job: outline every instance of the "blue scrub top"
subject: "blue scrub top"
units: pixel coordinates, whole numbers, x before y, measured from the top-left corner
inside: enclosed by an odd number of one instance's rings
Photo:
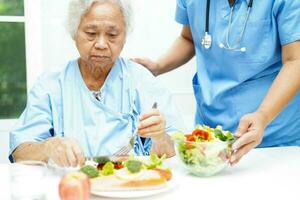
[[[240,118],[247,113],[254,112],[259,106],[274,80],[282,67],[281,46],[295,41],[300,40],[300,1],[272,0],[254,1],[245,32],[241,42],[240,47],[247,47],[247,52],[231,51],[219,48],[219,43],[225,43],[226,34],[228,26],[230,11],[228,0],[211,0],[209,29],[213,39],[212,47],[208,50],[201,46],[201,39],[205,32],[205,19],[206,1],[192,0],[177,0],[176,21],[182,24],[190,27],[194,41],[197,60],[197,72],[193,80],[194,91],[197,102],[197,106],[196,123],[208,125],[214,127],[217,125],[222,125],[224,129],[232,131],[236,129]],[[259,147],[281,146],[292,145],[300,145],[300,94],[298,93],[288,105],[266,129],[263,140]],[[247,0],[236,0],[232,22],[232,28],[229,38],[230,44],[235,44],[240,36],[247,11]]]
[[[166,132],[169,133],[179,130],[176,128],[182,123],[172,102],[168,91],[162,87],[147,69],[135,63],[125,59],[117,59],[100,91],[101,95],[100,101],[96,99],[92,91],[88,89],[81,75],[77,60],[69,62],[63,70],[46,74],[39,78],[39,79],[29,94],[26,108],[20,118],[18,123],[10,133],[10,160],[13,161],[11,154],[21,143],[28,142],[38,142],[54,136],[63,137],[71,137],[77,139],[83,149],[86,156],[110,155],[117,151],[122,147],[128,144],[129,140],[136,128],[140,114],[149,111],[154,103],[157,102],[158,108],[166,117]],[[134,152],[139,155],[149,155],[151,148],[151,140],[147,138],[143,144],[140,137],[135,143]]]

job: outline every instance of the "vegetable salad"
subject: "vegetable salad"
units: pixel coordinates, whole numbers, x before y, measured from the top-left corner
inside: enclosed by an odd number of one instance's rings
[[[220,171],[227,165],[227,161],[229,156],[231,152],[231,144],[235,139],[231,132],[222,130],[222,126],[218,126],[215,128],[210,128],[212,127],[198,125],[190,134],[185,134],[181,132],[176,133],[172,135],[172,138],[175,142],[176,146],[177,154],[188,170],[194,174],[200,176],[209,176],[214,174]]]

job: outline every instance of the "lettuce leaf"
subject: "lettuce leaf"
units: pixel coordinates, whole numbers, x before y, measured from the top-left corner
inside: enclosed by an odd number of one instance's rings
[[[159,158],[157,155],[158,154],[151,154],[149,160],[146,164],[147,169],[153,169],[159,167],[161,167],[163,164],[163,162],[167,157],[165,153],[162,157]]]
[[[114,174],[114,164],[111,162],[107,162],[103,167],[101,173],[102,175],[106,176]]]

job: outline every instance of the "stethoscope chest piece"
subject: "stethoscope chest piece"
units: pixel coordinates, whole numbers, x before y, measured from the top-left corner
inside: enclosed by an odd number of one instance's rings
[[[208,32],[205,32],[205,34],[202,38],[201,45],[202,43],[202,45],[205,49],[209,49],[212,45],[212,37],[209,33],[208,35]]]
[[[238,51],[243,53],[247,51],[247,47],[239,47],[243,38],[246,27],[249,17],[251,9],[253,4],[253,0],[249,0],[248,5],[247,11],[244,23],[243,24],[242,30],[239,37],[234,45],[230,45],[229,40],[229,36],[231,31],[232,25],[232,20],[233,12],[235,4],[235,0],[232,1],[228,0],[228,1],[230,8],[230,14],[228,22],[228,27],[227,29],[225,43],[221,42],[218,46],[222,49],[225,49],[231,51]],[[209,25],[210,1],[212,0],[207,0],[206,3],[206,14],[205,29],[205,33],[203,37],[201,42],[202,46],[206,49],[209,49],[212,45],[212,37],[209,33]]]

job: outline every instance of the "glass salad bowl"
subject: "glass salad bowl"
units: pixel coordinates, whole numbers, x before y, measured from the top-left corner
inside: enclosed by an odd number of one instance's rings
[[[181,160],[183,165],[188,171],[194,175],[199,176],[210,176],[214,175],[218,173],[228,166],[228,159],[231,154],[232,150],[231,145],[235,140],[234,136],[228,131],[223,131],[221,126],[217,126],[216,128],[211,128],[207,126],[202,126],[198,125],[192,132],[191,134],[186,134],[179,132],[172,135],[172,138],[175,142],[176,155]]]

